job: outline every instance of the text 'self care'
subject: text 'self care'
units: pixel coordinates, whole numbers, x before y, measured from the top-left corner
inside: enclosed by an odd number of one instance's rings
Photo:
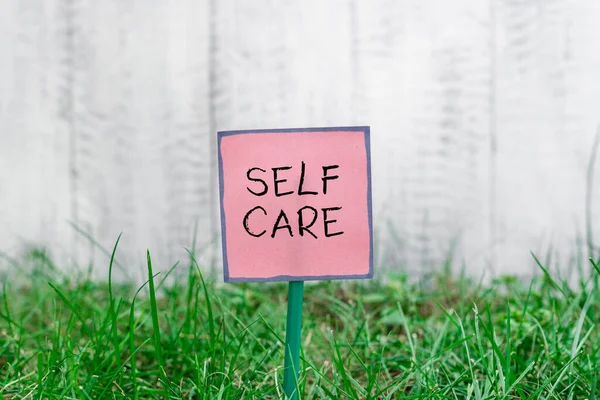
[[[343,234],[343,231],[333,232],[330,225],[338,221],[330,217],[336,210],[342,210],[341,206],[326,207],[318,209],[310,205],[306,205],[298,209],[294,216],[290,216],[282,209],[271,215],[263,206],[257,205],[248,211],[244,217],[243,222],[244,228],[249,235],[256,237],[260,237],[268,233],[274,238],[279,230],[285,230],[290,237],[294,237],[294,232],[299,236],[309,235],[316,239],[322,234],[325,238]],[[330,175],[330,171],[338,169],[340,165],[332,165],[322,166],[322,186],[316,191],[305,188],[306,163],[302,161],[299,170],[299,182],[297,190],[289,190],[291,185],[285,185],[289,180],[283,175],[289,170],[293,170],[292,166],[282,166],[270,168],[271,176],[267,178],[267,170],[257,167],[253,167],[246,172],[248,180],[257,183],[258,188],[246,187],[250,193],[258,197],[270,195],[280,197],[292,195],[305,196],[327,195],[327,191],[329,182],[338,179],[339,175]],[[267,225],[264,229],[265,222],[256,222],[250,226],[251,216],[256,213],[264,213]],[[319,226],[315,226],[320,216],[322,222]],[[266,182],[270,178],[272,186]],[[292,218],[296,220],[291,223]],[[298,222],[292,227],[296,221]]]

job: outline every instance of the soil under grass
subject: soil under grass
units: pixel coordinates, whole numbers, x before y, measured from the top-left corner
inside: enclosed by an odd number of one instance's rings
[[[542,275],[526,285],[508,277],[483,286],[464,278],[456,279],[442,275],[428,278],[427,282],[408,283],[405,275],[399,274],[382,281],[306,283],[305,291],[301,372],[299,386],[301,399],[469,399],[593,399],[598,391],[600,299],[597,274],[575,289],[554,280],[541,267]],[[177,266],[182,277],[163,283],[165,272],[141,288],[62,276],[41,256],[26,286],[5,280],[0,299],[0,399],[150,399],[247,399],[282,398],[283,341],[285,334],[287,284],[218,284],[204,280],[196,266]]]

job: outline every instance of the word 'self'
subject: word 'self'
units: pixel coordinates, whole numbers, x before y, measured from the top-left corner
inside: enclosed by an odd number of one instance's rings
[[[370,127],[337,127],[333,128],[315,128],[227,131],[218,133],[218,150],[224,282],[261,282],[288,281],[289,285],[284,382],[284,392],[292,399],[297,398],[303,283],[307,280],[367,279],[373,278],[373,250],[370,157]]]

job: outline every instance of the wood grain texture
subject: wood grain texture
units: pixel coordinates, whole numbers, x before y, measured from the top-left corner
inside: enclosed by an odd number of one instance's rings
[[[190,247],[194,223],[200,226],[199,244],[209,239],[212,228],[207,226],[209,190],[207,181],[212,171],[209,166],[208,135],[208,105],[207,24],[197,23],[207,19],[206,5],[198,2],[181,3],[169,6],[160,2],[115,1],[103,3],[74,0],[61,3],[57,17],[67,33],[61,34],[63,60],[59,73],[63,97],[63,113],[70,140],[69,155],[72,171],[69,177],[72,200],[70,213],[74,224],[91,236],[97,245],[75,232],[72,251],[79,265],[93,264],[97,276],[105,276],[109,261],[98,245],[110,251],[119,234],[123,233],[118,258],[125,270],[120,272],[121,276],[138,278],[141,271],[137,266],[144,257],[146,248],[156,249],[157,265],[165,267],[175,259],[186,256],[185,247]]]
[[[69,202],[70,196],[68,166],[68,130],[62,117],[61,86],[58,71],[60,67],[60,27],[55,14],[59,5],[57,1],[49,1],[42,4],[34,1],[4,2],[0,16],[0,112],[0,233],[1,251],[11,256],[20,256],[35,247],[46,247],[52,255],[64,259],[70,254],[69,231],[66,222],[70,216]]]
[[[586,172],[596,128],[600,120],[600,43],[596,40],[600,14],[600,3],[583,0],[551,0],[540,2],[505,0],[470,1],[318,0],[269,1],[215,0],[165,2],[156,0],[52,0],[41,3],[29,0],[4,0],[0,20],[0,225],[1,250],[17,256],[25,243],[46,245],[69,266],[93,264],[97,277],[105,276],[109,258],[66,222],[71,221],[109,250],[123,231],[118,259],[123,268],[119,276],[141,280],[145,249],[152,250],[158,270],[165,270],[177,260],[185,261],[197,225],[197,247],[215,244],[199,258],[203,266],[220,268],[219,219],[216,165],[216,131],[232,129],[341,125],[371,125],[374,209],[378,244],[377,265],[423,272],[440,268],[448,254],[455,256],[455,269],[464,263],[472,274],[491,273],[535,274],[529,251],[544,254],[552,247],[555,260],[570,268],[583,260],[574,243],[585,236]],[[600,218],[600,206],[592,209],[593,220]],[[595,224],[593,237],[600,238],[600,227]],[[594,207],[600,195],[593,192],[591,203]],[[598,191],[600,174],[593,177]]]
[[[584,217],[585,172],[596,124],[600,116],[598,108],[590,105],[580,93],[585,90],[587,99],[598,99],[600,94],[596,80],[591,76],[589,68],[597,63],[598,43],[593,43],[586,38],[591,32],[591,21],[598,21],[598,6],[585,2],[557,1],[536,4],[525,2],[505,2],[501,8],[504,43],[499,61],[499,109],[498,162],[499,245],[500,263],[506,272],[536,273],[537,269],[527,257],[529,251],[545,254],[550,248],[554,253],[554,260],[572,268],[578,251],[575,245],[578,235],[583,239]],[[529,264],[510,261],[525,259]]]

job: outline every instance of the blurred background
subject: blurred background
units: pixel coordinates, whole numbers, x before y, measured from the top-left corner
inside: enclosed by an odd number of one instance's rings
[[[5,268],[32,248],[45,248],[62,269],[92,267],[97,278],[105,277],[109,261],[101,246],[110,252],[120,232],[124,233],[116,256],[124,267],[123,277],[141,279],[146,248],[151,249],[157,269],[166,269],[176,261],[186,259],[197,226],[197,249],[203,249],[202,265],[221,271],[216,159],[216,131],[229,129],[371,125],[374,213],[377,245],[376,268],[400,269],[415,274],[442,268],[449,255],[456,271],[463,267],[471,274],[531,276],[536,271],[530,251],[560,267],[565,274],[585,262],[595,238],[600,238],[600,172],[590,176],[596,131],[600,118],[600,2],[591,0],[256,0],[251,2],[239,0],[0,0],[0,250]]]

